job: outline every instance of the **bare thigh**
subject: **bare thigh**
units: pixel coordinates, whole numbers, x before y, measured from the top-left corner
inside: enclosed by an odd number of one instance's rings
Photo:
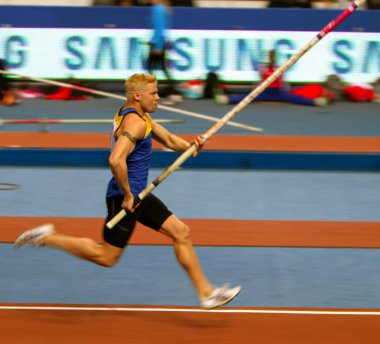
[[[173,213],[172,215],[167,218],[167,219],[162,225],[159,231],[165,235],[173,239],[180,239],[187,238],[189,233],[189,230],[187,225],[176,217]]]

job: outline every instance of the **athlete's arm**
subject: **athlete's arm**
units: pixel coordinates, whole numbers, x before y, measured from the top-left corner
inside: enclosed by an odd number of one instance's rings
[[[156,140],[164,145],[168,148],[173,150],[177,152],[182,152],[189,148],[190,147],[190,143],[184,139],[176,135],[171,133],[165,128],[153,120],[152,121],[152,137]]]
[[[162,126],[156,122],[152,120],[152,136],[153,138],[167,147],[177,152],[182,152],[188,149],[193,142],[196,146],[198,152],[203,146],[203,137],[200,135],[195,138],[191,143],[182,138],[176,135],[171,133],[166,129]],[[193,156],[196,156],[197,151]]]

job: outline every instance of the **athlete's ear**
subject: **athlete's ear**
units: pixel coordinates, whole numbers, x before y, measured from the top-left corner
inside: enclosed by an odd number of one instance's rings
[[[134,100],[139,101],[141,101],[141,96],[139,92],[133,92],[133,96]]]

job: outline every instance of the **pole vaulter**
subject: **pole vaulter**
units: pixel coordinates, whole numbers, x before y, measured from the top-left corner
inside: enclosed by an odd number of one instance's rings
[[[234,117],[276,79],[286,71],[306,53],[327,35],[331,31],[335,28],[353,12],[357,9],[364,0],[358,0],[352,2],[343,12],[330,22],[308,43],[297,52],[283,65],[277,69],[272,75],[262,82],[253,90],[239,103],[203,134],[203,144],[213,135],[225,125],[230,119]],[[174,171],[190,157],[194,154],[197,149],[194,143],[183,153],[177,158],[173,164],[168,167],[135,198],[135,203],[140,202]],[[128,213],[123,209],[113,218],[107,223],[107,227],[111,229]]]

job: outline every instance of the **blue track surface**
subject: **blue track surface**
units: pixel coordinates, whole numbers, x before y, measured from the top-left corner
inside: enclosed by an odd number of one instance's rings
[[[171,176],[154,191],[179,217],[186,218],[255,219],[280,220],[380,221],[380,173],[336,172],[261,171],[247,170],[234,171],[214,170],[185,170],[175,171]],[[21,188],[11,191],[2,191],[0,210],[0,216],[38,216],[103,217],[105,213],[105,205],[104,196],[110,173],[107,169],[73,168],[31,168],[1,167],[0,172],[0,181],[10,183],[19,184]],[[163,170],[153,169],[149,175],[154,178]]]
[[[378,285],[380,250],[343,249],[246,248],[222,247],[198,247],[197,252],[207,275],[213,283],[219,284],[229,281],[243,285],[243,291],[231,306],[304,307],[380,308],[380,293]],[[75,259],[62,253],[49,249],[38,249],[27,248],[14,251],[11,245],[1,244],[0,248],[1,260],[0,302],[20,302],[106,304],[179,305],[197,305],[197,299],[186,276],[175,261],[171,246],[129,246],[120,264],[109,270]]]

